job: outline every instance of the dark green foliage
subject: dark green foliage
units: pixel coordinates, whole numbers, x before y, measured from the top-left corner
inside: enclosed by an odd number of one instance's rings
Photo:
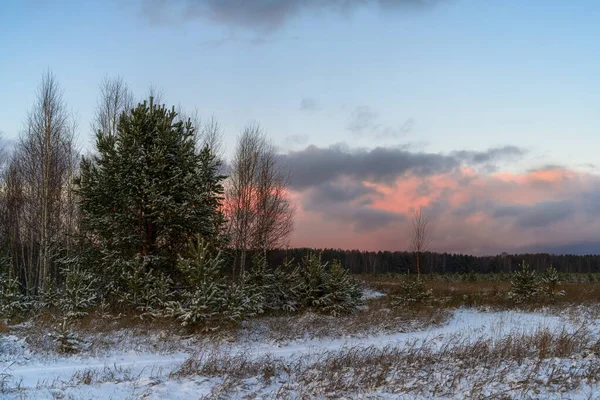
[[[223,193],[222,181],[224,177],[218,174],[219,162],[207,146],[200,150],[196,148],[195,128],[188,122],[177,121],[175,112],[154,105],[151,98],[149,103],[141,103],[129,113],[124,113],[119,120],[117,136],[98,132],[96,139],[97,154],[90,158],[84,158],[81,163],[81,174],[78,180],[78,191],[82,216],[82,228],[88,240],[100,253],[105,274],[115,276],[123,265],[136,257],[144,258],[145,271],[133,272],[141,274],[163,272],[169,275],[176,273],[177,256],[189,239],[199,234],[216,244],[223,241],[222,229],[224,218],[219,208]],[[128,287],[121,287],[118,291],[126,291]]]
[[[181,299],[167,303],[167,313],[177,318],[184,326],[191,325],[210,324],[219,319],[227,299],[227,285],[222,273],[223,260],[220,252],[213,254],[208,243],[198,236],[195,242],[190,243],[187,257],[181,257],[177,264],[182,277],[185,287],[181,295]]]
[[[152,267],[153,263],[150,257],[141,257],[137,255],[131,260],[122,261],[120,273],[116,278],[120,283],[121,290],[116,292],[117,300],[120,303],[142,312],[144,316],[148,316],[155,317],[160,315],[160,311],[163,307],[170,299],[172,292],[173,281],[162,272],[155,273]]]
[[[361,303],[362,289],[359,283],[348,275],[348,271],[343,268],[340,262],[336,260],[332,264],[328,274],[328,278],[325,286],[325,290],[329,297],[328,305],[324,306],[324,311],[335,316],[351,312]]]
[[[528,264],[523,261],[519,270],[514,273],[510,282],[511,284],[511,289],[508,296],[517,303],[521,303],[530,301],[534,299],[538,296],[540,287],[540,282],[535,270],[530,269]]]
[[[303,259],[301,265],[298,269],[297,278],[298,283],[295,286],[299,304],[306,308],[310,308],[330,313],[335,315],[353,310],[360,304],[362,292],[358,283],[353,279],[347,275],[347,271],[343,270],[341,266],[338,262],[334,262],[332,267],[328,268],[327,264],[322,263],[319,255],[314,253],[306,255]]]
[[[298,271],[291,266],[291,262],[286,260],[283,265],[273,268],[269,266],[263,253],[259,253],[254,256],[252,268],[245,274],[244,278],[249,289],[257,292],[252,294],[254,298],[261,302],[255,305],[255,312],[260,313],[268,311],[296,311],[298,307],[298,290],[299,286],[298,277]]]
[[[67,354],[71,354],[76,353],[82,350],[83,344],[82,342],[75,334],[71,329],[69,324],[69,320],[66,316],[59,324],[55,326],[54,330],[50,334],[50,336],[56,345],[58,353]]]
[[[422,304],[432,299],[433,295],[431,289],[427,289],[424,281],[420,276],[408,274],[401,280],[400,285],[401,293],[399,296],[395,296],[392,302],[392,306],[397,307],[405,307],[414,304]]]
[[[28,312],[32,306],[32,302],[28,296],[24,295],[20,283],[15,279],[10,278],[7,274],[4,273],[0,275],[0,316],[7,318],[23,317]]]
[[[557,271],[554,267],[550,266],[551,267],[547,268],[541,280],[541,293],[550,299],[554,299],[565,296],[565,291],[558,289],[561,283],[559,275]],[[590,278],[589,282],[594,282]]]

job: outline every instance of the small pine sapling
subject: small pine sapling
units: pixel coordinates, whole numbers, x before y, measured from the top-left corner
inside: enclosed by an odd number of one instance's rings
[[[354,310],[361,304],[362,292],[361,286],[357,281],[350,277],[347,270],[343,268],[339,261],[335,260],[332,264],[328,272],[328,278],[325,285],[325,289],[329,296],[328,304],[323,307],[324,311],[334,316],[348,313]]]
[[[557,270],[551,265],[545,272],[541,279],[541,290],[544,295],[545,296],[552,300],[565,296],[566,292],[558,289],[561,284],[560,278]]]
[[[207,324],[212,322],[219,318],[227,301],[227,285],[222,275],[223,258],[220,251],[216,255],[212,255],[208,243],[198,236],[195,242],[190,243],[188,257],[180,257],[177,266],[183,277],[186,286],[181,295],[181,300],[168,302],[166,306],[167,313],[177,318],[183,326]]]
[[[0,315],[7,318],[23,317],[28,312],[32,305],[30,298],[22,293],[20,284],[17,279],[13,279],[8,276],[8,274],[2,274],[0,277]]]
[[[522,303],[531,301],[537,297],[540,291],[540,282],[535,270],[530,269],[528,265],[523,261],[518,271],[514,272],[510,280],[511,288],[507,296],[516,303]]]
[[[420,275],[415,275],[411,276],[409,271],[400,283],[400,288],[401,294],[392,298],[392,307],[405,307],[414,304],[422,304],[431,300],[433,296],[432,290],[426,288],[424,280],[422,279]]]

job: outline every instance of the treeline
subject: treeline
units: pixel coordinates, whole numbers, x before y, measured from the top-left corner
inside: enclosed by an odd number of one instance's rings
[[[236,257],[226,257],[236,277],[245,274],[248,250],[261,251],[286,246],[293,227],[294,208],[287,191],[289,172],[280,165],[275,148],[257,123],[248,124],[240,134],[231,159],[224,159],[220,126],[214,118],[203,120],[196,113],[163,105],[160,93],[151,88],[148,95],[138,101],[121,78],[105,78],[100,84],[97,108],[90,125],[94,140],[93,149],[82,153],[78,138],[83,131],[64,98],[62,89],[52,73],[48,71],[41,79],[34,104],[25,115],[23,127],[14,145],[0,154],[0,278],[9,279],[26,295],[37,295],[65,283],[68,271],[84,269],[104,276],[133,275],[151,275],[157,279],[179,280],[176,263],[194,238],[200,237],[225,257],[234,247]],[[112,282],[106,287],[113,291],[127,290],[127,284]]]
[[[21,318],[49,311],[54,319],[63,318],[61,336],[68,339],[67,325],[93,311],[139,314],[142,318],[174,318],[185,326],[215,327],[267,312],[288,313],[309,308],[334,315],[353,311],[361,301],[362,288],[339,263],[324,264],[316,253],[291,262],[280,259],[276,265],[265,262],[268,250],[285,247],[293,228],[294,207],[289,197],[288,172],[281,165],[275,149],[256,123],[246,126],[238,138],[233,157],[226,163],[220,150],[220,128],[213,118],[207,122],[161,103],[155,92],[137,103],[121,79],[106,79],[101,85],[99,105],[93,123],[94,149],[81,157],[75,146],[77,129],[55,78],[49,73],[43,76],[36,100],[25,121],[24,128],[12,152],[6,156],[0,178],[0,318]]]
[[[552,266],[559,272],[568,273],[595,273],[600,272],[600,255],[564,255],[542,254],[505,254],[494,256],[477,256],[462,254],[426,252],[420,254],[421,273],[447,274],[490,273],[509,273],[518,270],[520,264],[524,261],[533,269],[540,272]],[[337,259],[353,274],[416,273],[416,260],[413,252],[399,251],[395,252],[387,251],[374,252],[354,250],[294,248],[286,250],[275,250],[268,253],[269,262],[278,263],[287,258],[299,259],[311,252],[320,252],[323,262],[332,262]]]

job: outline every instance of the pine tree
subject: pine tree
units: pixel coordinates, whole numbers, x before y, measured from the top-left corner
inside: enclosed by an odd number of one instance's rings
[[[566,294],[564,290],[558,290],[558,288],[561,283],[559,275],[557,270],[553,266],[549,266],[551,267],[547,268],[541,280],[543,294],[552,300],[557,298],[562,297]]]
[[[519,270],[514,273],[511,279],[511,289],[508,296],[517,303],[523,303],[534,299],[539,294],[540,284],[535,270],[531,270],[527,264],[523,261]]]
[[[208,147],[197,149],[195,129],[190,122],[177,121],[175,110],[168,110],[163,106],[156,106],[151,98],[120,117],[116,135],[98,132],[96,138],[96,154],[90,158],[83,158],[78,185],[83,230],[87,247],[91,247],[101,261],[105,286],[116,292],[128,290],[127,286],[121,287],[111,280],[119,276],[136,257],[146,260],[142,274],[152,271],[157,276],[177,274],[176,264],[178,255],[190,239],[198,234],[218,245],[222,243],[224,218],[220,209],[223,191],[222,183],[225,177],[218,173],[220,164]],[[127,281],[126,277],[120,280],[121,284]]]
[[[327,292],[329,296],[329,303],[324,307],[324,311],[336,316],[353,311],[361,303],[362,291],[360,285],[357,281],[350,277],[347,270],[343,268],[340,262],[337,260],[332,263],[328,276],[328,279],[325,286]]]
[[[32,305],[32,303],[28,296],[24,295],[20,283],[15,279],[9,277],[8,274],[2,273],[0,276],[0,316],[7,318],[21,317],[25,315]]]
[[[223,259],[220,252],[215,255],[211,254],[210,245],[198,235],[195,243],[190,243],[188,257],[180,257],[177,266],[181,273],[186,286],[181,296],[181,300],[171,301],[166,304],[167,314],[175,317],[181,322],[183,326],[209,324],[220,318],[226,303],[228,294],[227,285],[222,274]]]

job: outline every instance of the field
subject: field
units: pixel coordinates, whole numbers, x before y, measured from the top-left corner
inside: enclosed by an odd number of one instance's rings
[[[507,297],[509,283],[501,281],[445,281],[435,278],[426,283],[435,296],[431,302],[403,307],[391,306],[402,282],[395,276],[363,276],[365,304],[354,314],[338,317],[307,313],[291,316],[269,316],[252,319],[237,326],[224,326],[213,332],[190,332],[166,320],[144,320],[132,315],[91,314],[77,323],[76,337],[81,349],[75,354],[60,354],[51,336],[54,326],[50,315],[41,315],[35,319],[0,325],[0,397],[20,399],[109,399],[193,399],[197,398],[250,399],[358,398],[373,399],[444,399],[461,398],[484,399],[600,399],[600,283],[567,283],[562,286],[567,295],[555,301],[539,301],[516,307]]]

